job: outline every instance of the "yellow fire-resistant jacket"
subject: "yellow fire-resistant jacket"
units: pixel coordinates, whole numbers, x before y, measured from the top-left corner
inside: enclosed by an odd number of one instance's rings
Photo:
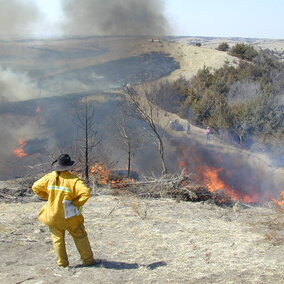
[[[90,189],[76,176],[67,171],[61,172],[57,172],[53,171],[40,179],[34,183],[32,189],[38,196],[49,201],[46,204],[41,210],[39,214],[39,220],[42,221],[45,225],[56,227],[63,230],[68,228],[71,226],[76,226],[84,222],[83,216],[80,214],[67,219],[65,219],[65,213],[64,209],[63,200],[71,200],[73,205],[77,207],[78,209],[84,205],[90,196]]]

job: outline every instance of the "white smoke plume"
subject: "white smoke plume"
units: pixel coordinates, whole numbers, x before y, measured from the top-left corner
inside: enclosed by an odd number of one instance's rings
[[[10,69],[5,69],[0,66],[0,102],[5,102],[22,101],[30,99],[37,98],[40,96],[40,92],[38,88],[36,83],[29,78],[29,76],[24,73],[15,72]]]
[[[36,21],[40,20],[41,15],[35,4],[26,1],[26,2],[19,0],[0,0],[0,35],[5,36],[26,35],[31,33],[33,29],[33,25],[34,25]]]
[[[169,30],[169,25],[166,18],[163,13],[163,2],[159,0],[108,0],[104,1],[100,0],[65,0],[63,3],[64,12],[66,17],[66,21],[63,26],[65,33],[76,35],[130,35],[154,35],[158,36],[167,34]]]

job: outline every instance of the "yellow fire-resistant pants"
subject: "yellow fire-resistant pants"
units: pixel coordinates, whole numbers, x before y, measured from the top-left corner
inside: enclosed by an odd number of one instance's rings
[[[80,255],[84,265],[90,265],[95,263],[95,262],[86,231],[83,224],[82,224],[75,228],[66,228],[73,238],[78,251]],[[50,230],[53,243],[54,250],[57,257],[57,264],[60,266],[67,267],[69,264],[65,243],[65,230],[64,230],[49,226],[49,230]]]

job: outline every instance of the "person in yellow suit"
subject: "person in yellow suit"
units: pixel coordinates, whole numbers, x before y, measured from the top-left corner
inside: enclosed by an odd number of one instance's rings
[[[68,154],[61,154],[52,164],[52,172],[47,174],[33,184],[32,189],[36,194],[47,201],[46,205],[41,210],[39,214],[39,220],[48,226],[51,234],[54,250],[57,257],[57,264],[60,266],[65,267],[69,266],[68,258],[65,245],[65,231],[67,230],[73,238],[84,265],[91,265],[95,263],[87,234],[83,225],[84,219],[81,213],[82,207],[90,197],[90,189],[79,178],[68,171],[73,167],[74,163]]]

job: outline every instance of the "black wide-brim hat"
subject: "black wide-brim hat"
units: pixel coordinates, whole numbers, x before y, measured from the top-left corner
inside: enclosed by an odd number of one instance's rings
[[[72,168],[75,162],[74,160],[73,162],[68,154],[61,154],[56,160],[52,162],[51,167],[53,170],[58,171],[66,171]]]

